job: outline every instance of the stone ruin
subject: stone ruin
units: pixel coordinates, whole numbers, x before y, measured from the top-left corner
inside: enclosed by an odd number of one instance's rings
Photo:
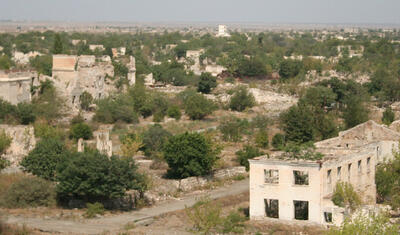
[[[35,74],[28,72],[24,73],[11,73],[5,74],[7,73],[0,74],[0,98],[11,103],[15,105],[22,102],[31,102],[31,87],[35,79]]]
[[[12,137],[12,141],[10,147],[8,148],[3,156],[11,163],[11,167],[15,167],[19,165],[20,161],[22,160],[24,156],[28,155],[29,152],[35,148],[36,144],[36,140],[34,134],[34,129],[32,126],[16,125],[18,126],[4,125],[0,125],[0,131],[4,130],[8,136]]]
[[[128,73],[128,77],[129,85],[134,85],[136,82],[136,67],[135,58],[132,56],[130,56],[130,62],[127,67],[128,67],[129,71]]]
[[[113,150],[113,145],[111,139],[110,141],[109,131],[107,130],[101,130],[94,133],[94,134],[96,138],[96,149],[100,152],[107,155],[107,156],[111,157],[113,153],[112,148]]]
[[[68,106],[75,112],[79,111],[80,103],[80,95],[85,91],[91,94],[94,99],[100,99],[108,96],[112,92],[117,90],[111,81],[105,78],[114,76],[114,68],[112,65],[111,61],[96,60],[96,56],[84,55],[80,56],[60,55],[53,55],[53,76],[52,80],[54,83],[61,96],[65,98]]]

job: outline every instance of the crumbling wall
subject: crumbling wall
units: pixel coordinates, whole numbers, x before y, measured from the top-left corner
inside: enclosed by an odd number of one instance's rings
[[[0,131],[4,130],[6,134],[13,138],[10,147],[6,151],[4,155],[5,158],[11,162],[11,166],[17,166],[20,162],[24,156],[25,156],[32,150],[33,150],[36,144],[36,140],[34,136],[34,129],[32,126],[16,125],[18,126],[4,125],[0,125]]]
[[[97,150],[102,153],[108,155],[109,157],[112,156],[112,142],[109,138],[109,131],[107,130],[102,130],[94,133],[94,134],[96,137],[96,146]]]

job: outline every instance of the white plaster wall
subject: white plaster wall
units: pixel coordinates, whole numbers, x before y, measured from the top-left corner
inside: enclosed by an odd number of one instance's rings
[[[321,196],[322,187],[321,174],[318,164],[313,164],[314,166],[310,167],[304,166],[304,167],[285,164],[277,165],[273,164],[267,165],[268,164],[250,163],[250,217],[253,219],[261,219],[265,218],[265,210],[264,199],[275,199],[279,200],[279,219],[284,220],[294,220],[294,207],[293,202],[294,200],[307,201],[309,202],[309,221],[318,223],[322,223]],[[308,171],[309,175],[309,185],[294,185],[293,170]],[[279,184],[268,184],[264,183],[264,169],[274,169],[279,170]]]

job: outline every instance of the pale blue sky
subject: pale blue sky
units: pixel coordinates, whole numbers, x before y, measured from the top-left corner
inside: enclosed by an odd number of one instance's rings
[[[400,24],[400,0],[200,0],[196,1],[190,0],[0,0],[0,19],[27,20],[83,21],[119,21],[142,22],[253,22],[276,23],[389,23]]]

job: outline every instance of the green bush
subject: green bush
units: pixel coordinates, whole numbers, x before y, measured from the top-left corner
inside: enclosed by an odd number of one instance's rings
[[[3,130],[1,130],[0,133],[0,156],[5,153],[5,152],[9,146],[10,146],[12,141],[12,137],[6,134],[7,133]]]
[[[249,145],[245,145],[243,149],[236,152],[237,160],[238,161],[240,165],[245,166],[247,171],[249,170],[249,164],[248,160],[262,155],[265,154],[256,147]]]
[[[252,93],[250,93],[248,89],[244,86],[239,86],[234,92],[230,100],[229,104],[229,108],[235,111],[243,112],[246,108],[250,108],[254,106],[256,104],[255,99]]]
[[[206,116],[212,113],[216,108],[216,106],[213,101],[209,100],[204,96],[200,94],[192,94],[187,97],[184,101],[184,105],[185,113],[193,120],[200,120],[204,118]]]
[[[35,116],[39,118],[43,118],[50,122],[57,120],[64,116],[65,100],[59,96],[54,86],[52,81],[48,80],[40,82],[39,91],[39,95],[32,99],[32,103],[34,111]]]
[[[237,142],[241,140],[243,135],[246,133],[249,128],[249,123],[246,119],[242,119],[231,116],[222,120],[218,128],[222,134],[223,139],[226,141],[230,141]]]
[[[275,149],[280,150],[284,148],[285,144],[285,139],[284,135],[280,134],[282,133],[278,133],[274,135],[272,139],[272,145]]]
[[[143,149],[146,156],[152,156],[157,153],[162,151],[163,146],[172,135],[167,131],[160,125],[156,124],[157,125],[150,126],[143,134]]]
[[[216,78],[211,75],[211,73],[202,73],[200,76],[200,77],[197,90],[202,93],[209,94],[213,88],[215,88],[217,85]]]
[[[268,133],[266,130],[261,130],[256,133],[255,140],[256,146],[262,148],[268,148],[269,144],[269,140]]]
[[[391,205],[393,209],[400,208],[400,202],[399,198],[400,192],[400,154],[397,152],[392,160],[379,164],[376,169],[375,179],[377,190],[377,197],[379,202],[385,202]]]
[[[32,104],[26,103],[19,103],[16,107],[16,115],[20,121],[21,124],[26,125],[31,124],[29,123],[34,123],[36,119],[36,116],[34,112],[34,107]]]
[[[41,138],[44,139],[56,139],[63,140],[66,136],[66,134],[63,129],[49,125],[47,122],[41,121],[36,121],[34,125],[34,131],[35,137]]]
[[[2,206],[10,208],[21,208],[32,207],[47,206],[45,207],[55,206],[55,192],[53,183],[40,178],[34,177],[24,177],[24,178],[12,184],[8,189],[1,199]]]
[[[168,173],[170,177],[183,178],[194,176],[200,176],[209,174],[218,159],[219,150],[216,149],[211,142],[202,135],[198,133],[185,133],[183,134],[177,135],[170,137],[163,150],[164,157],[169,167]]]
[[[56,179],[58,183],[56,186],[57,195],[61,202],[65,202],[71,199],[77,199],[89,202],[96,202],[123,197],[126,191],[133,189],[142,192],[146,189],[143,176],[137,172],[137,166],[132,158],[115,156],[109,157],[96,151],[89,151],[82,153],[72,153],[68,155],[68,160],[61,162],[57,170],[57,175]]]
[[[102,99],[97,102],[97,108],[96,113],[93,119],[103,123],[114,123],[118,121],[122,121],[128,123],[138,123],[138,116],[134,109],[134,105],[132,105],[130,96],[124,95],[118,95],[115,97],[109,97]]]
[[[38,73],[49,76],[52,76],[52,61],[53,63],[52,56],[50,55],[46,55],[42,56],[37,56],[33,58],[30,59],[30,64]]]
[[[352,185],[350,183],[344,182],[338,182],[335,187],[332,197],[332,202],[336,205],[340,207],[344,207],[348,206],[350,209],[354,210],[359,206],[361,205],[361,201],[360,197],[354,189]]]
[[[167,113],[168,117],[173,118],[177,119],[175,120],[180,120],[181,116],[181,111],[179,107],[180,106],[174,105],[170,105],[172,106],[168,107]]]
[[[386,125],[390,125],[394,120],[395,119],[395,115],[393,111],[390,106],[388,106],[383,113],[382,122]]]
[[[77,140],[81,138],[82,138],[85,140],[91,139],[93,136],[92,130],[91,130],[90,126],[84,123],[78,123],[73,125],[72,126],[70,132],[70,138],[76,139]]]
[[[195,203],[192,208],[186,208],[185,210],[187,216],[193,225],[194,232],[198,232],[201,234],[212,234],[212,232],[217,230],[217,228],[221,226],[222,221],[221,214],[221,207],[218,205],[213,205],[210,199],[207,198],[200,200]]]
[[[50,139],[46,138],[39,141],[35,147],[28,155],[24,157],[20,164],[24,169],[24,170],[47,180],[55,180],[56,170],[60,163],[66,161],[66,153],[68,152],[63,142],[57,139],[52,138]]]
[[[86,205],[87,209],[84,215],[87,218],[93,218],[97,216],[95,215],[102,215],[106,212],[105,211],[103,204],[98,202],[94,202],[96,203],[87,203]]]

